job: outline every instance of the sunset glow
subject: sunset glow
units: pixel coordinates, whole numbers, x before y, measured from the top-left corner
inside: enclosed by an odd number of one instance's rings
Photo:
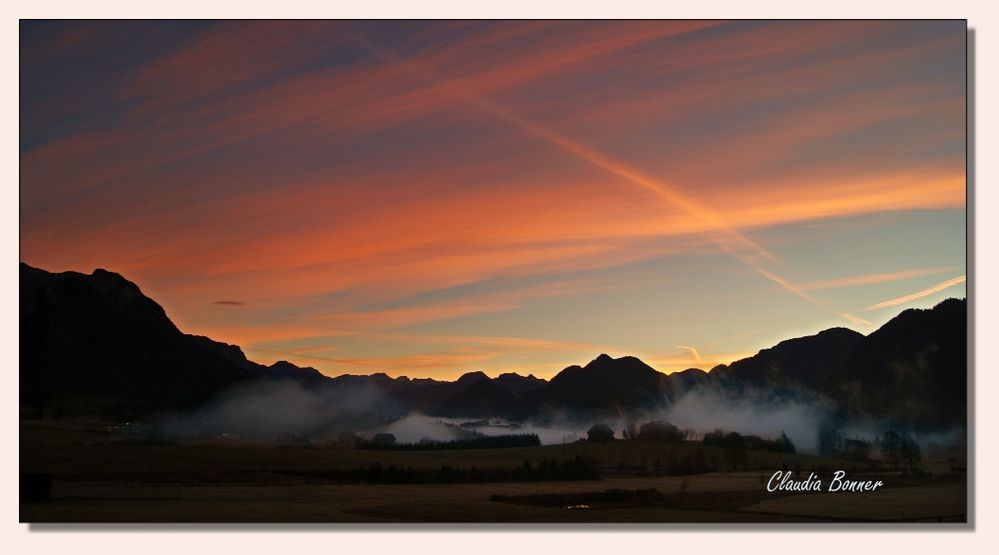
[[[333,375],[375,373],[451,379],[469,371],[532,373],[545,378],[599,354],[636,355],[663,372],[728,363],[785,339],[840,325],[867,334],[907,307],[925,307],[965,294],[965,21],[726,21],[90,22],[21,23],[20,128],[21,260],[49,271],[109,269],[135,282],[163,307],[181,330],[238,345],[258,363],[286,360]]]

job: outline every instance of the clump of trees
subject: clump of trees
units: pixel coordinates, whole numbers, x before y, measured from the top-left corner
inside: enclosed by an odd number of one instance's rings
[[[743,435],[736,432],[727,432],[717,429],[712,432],[706,433],[702,440],[702,444],[723,447],[726,461],[730,467],[736,469],[745,467],[749,464],[747,450],[761,450],[792,454],[796,453],[796,449],[793,443],[783,430],[779,439],[765,439],[755,435]]]
[[[736,432],[725,432],[717,428],[714,432],[706,433],[702,442],[705,445],[712,445],[724,448],[725,458],[730,467],[734,469],[742,468],[749,461],[746,454],[747,444],[744,437],[740,434]]]
[[[473,438],[442,441],[425,438],[416,443],[393,443],[374,441],[357,441],[356,446],[362,449],[385,450],[449,450],[472,449],[487,449],[540,446],[541,442],[538,434],[511,434],[507,435],[483,436]]]
[[[907,433],[888,430],[879,438],[875,438],[874,442],[859,438],[853,438],[844,434],[834,425],[825,422],[819,429],[819,438],[818,450],[821,455],[837,457],[860,462],[871,461],[872,453],[876,448],[880,448],[881,459],[890,465],[892,469],[907,472],[918,470],[919,463],[921,459],[921,450],[917,442]]]
[[[371,443],[379,446],[390,446],[395,445],[396,441],[394,434],[388,433],[378,433],[373,436]]]
[[[536,465],[526,460],[522,465],[514,468],[484,468],[443,465],[438,469],[418,469],[393,465],[385,466],[377,463],[354,470],[330,471],[322,476],[346,482],[361,482],[375,484],[453,483],[517,482],[599,480],[601,476],[597,466],[579,455],[571,459],[561,460],[543,460]]]
[[[893,430],[889,430],[881,437],[881,453],[883,458],[892,465],[892,468],[896,470],[900,469],[904,472],[914,471],[918,469],[918,465],[921,460],[921,450],[918,444],[909,434],[905,433],[901,434]]]
[[[838,457],[842,455],[844,444],[847,438],[834,424],[828,422],[824,422],[819,426],[818,435],[818,451],[820,455]]]
[[[776,451],[789,454],[796,454],[796,449],[793,443],[783,430],[781,436],[777,441],[776,439],[774,446]]]
[[[638,428],[637,438],[645,440],[656,440],[670,442],[679,442],[685,439],[685,434],[674,425],[666,421],[651,421],[643,424]]]
[[[783,430],[779,439],[767,439],[754,435],[743,435],[736,432],[726,432],[717,428],[715,431],[706,433],[701,441],[706,445],[713,445],[731,449],[735,448],[771,451],[792,454],[796,453],[796,447]]]
[[[869,461],[872,447],[871,442],[860,438],[852,438],[841,432],[838,427],[831,423],[826,422],[820,425],[818,437],[818,450],[820,455],[842,458],[858,462]]]
[[[606,423],[597,423],[590,428],[587,433],[588,441],[597,442],[608,442],[614,440],[614,432]]]
[[[843,443],[842,453],[841,456],[847,459],[860,462],[865,461],[870,459],[871,443],[862,439],[846,438]]]

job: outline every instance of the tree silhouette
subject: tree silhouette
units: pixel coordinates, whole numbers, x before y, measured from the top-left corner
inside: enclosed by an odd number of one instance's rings
[[[833,423],[825,422],[819,427],[818,448],[820,455],[836,456],[842,453],[845,437]]]
[[[850,438],[845,440],[843,450],[843,456],[848,459],[858,461],[863,461],[868,459],[870,455],[870,443],[861,439],[854,439]]]
[[[903,462],[905,471],[915,470],[921,460],[921,451],[919,446],[909,434],[902,434],[899,447],[899,457]]]
[[[644,439],[670,441],[682,441],[685,435],[674,425],[668,422],[662,421],[653,421],[642,424],[639,428],[637,436],[640,439]]]
[[[374,444],[383,445],[394,445],[396,441],[394,434],[388,433],[378,433],[373,436],[372,441]]]
[[[900,457],[901,457],[902,439],[900,435],[893,430],[889,430],[882,436],[881,447],[881,451],[882,455],[887,461],[891,463],[893,469],[898,469]]]
[[[777,442],[777,451],[785,453],[792,454],[796,453],[796,449],[793,443],[783,430],[782,430],[780,439]]]
[[[614,432],[609,426],[603,423],[599,423],[592,426],[587,432],[589,441],[598,442],[606,442],[614,440]]]

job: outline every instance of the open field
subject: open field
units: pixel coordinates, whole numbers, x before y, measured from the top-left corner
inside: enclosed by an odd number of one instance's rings
[[[655,462],[703,451],[703,458],[724,461],[723,450],[694,443],[670,444],[630,440],[604,444],[581,443],[523,448],[456,451],[373,451],[331,446],[197,445],[148,445],[83,424],[24,422],[21,427],[20,471],[52,475],[50,499],[20,504],[22,522],[353,522],[358,521],[497,522],[742,522],[963,520],[966,492],[963,474],[945,474],[941,464],[932,478],[917,480],[892,473],[879,473],[887,488],[868,494],[767,493],[761,483],[782,465],[820,470],[841,469],[868,474],[861,465],[829,458],[751,451],[746,454],[751,470],[714,472],[675,477],[654,471]],[[604,479],[583,481],[392,484],[344,483],[324,477],[324,472],[375,464],[437,470],[443,465],[485,468],[511,468],[544,460],[560,460],[580,455],[600,465]],[[639,496],[619,503],[592,503],[589,509],[569,510],[560,504],[563,499],[598,499],[607,490],[643,490],[656,489],[652,498]]]

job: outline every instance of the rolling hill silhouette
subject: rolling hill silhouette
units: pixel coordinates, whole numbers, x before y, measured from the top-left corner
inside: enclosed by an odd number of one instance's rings
[[[568,366],[549,381],[511,373],[492,378],[481,372],[470,372],[452,382],[429,379],[392,378],[384,374],[327,377],[314,368],[302,368],[283,360],[267,366],[248,360],[239,347],[184,333],[175,327],[162,308],[121,275],[99,269],[88,275],[75,272],[52,273],[20,264],[20,398],[22,414],[29,416],[90,416],[125,418],[196,407],[242,383],[290,380],[309,390],[332,391],[361,387],[378,392],[390,408],[380,407],[381,414],[402,415],[414,411],[437,416],[482,418],[535,419],[554,414],[582,419],[637,413],[665,406],[700,388],[718,388],[737,393],[748,388],[803,391],[835,401],[846,416],[882,418],[915,429],[941,428],[965,424],[967,372],[967,301],[951,298],[928,310],[906,310],[868,336],[843,328],[832,328],[811,336],[785,340],[750,357],[706,371],[691,369],[666,375],[632,356],[613,358],[603,353],[584,366]]]

